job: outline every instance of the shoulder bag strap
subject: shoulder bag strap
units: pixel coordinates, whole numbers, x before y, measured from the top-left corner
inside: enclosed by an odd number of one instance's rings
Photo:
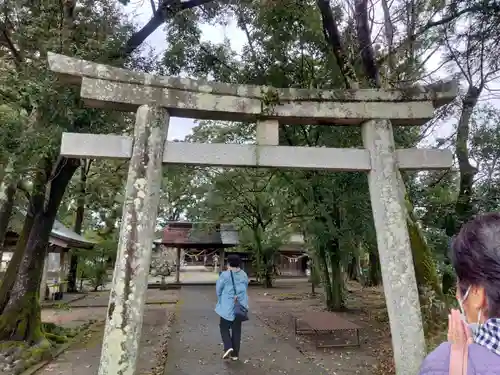
[[[449,375],[467,375],[468,363],[468,343],[463,344],[451,344],[450,353],[450,363],[449,368],[450,370]]]
[[[236,291],[234,278],[232,270],[230,270],[230,272],[232,283],[233,288],[235,296],[235,301],[237,298],[237,291]]]

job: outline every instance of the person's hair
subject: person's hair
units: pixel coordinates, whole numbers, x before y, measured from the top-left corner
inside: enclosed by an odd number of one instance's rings
[[[241,266],[241,261],[240,257],[236,254],[229,254],[227,259],[230,267],[237,268]]]
[[[500,317],[500,213],[489,213],[479,215],[465,224],[457,235],[452,241],[451,246],[451,261],[458,278],[458,286],[462,295],[471,286],[482,286],[485,290],[487,299],[488,311],[485,312],[489,318],[496,317]]]

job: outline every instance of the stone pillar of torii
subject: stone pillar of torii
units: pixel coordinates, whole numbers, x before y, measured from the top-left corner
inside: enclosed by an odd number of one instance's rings
[[[401,90],[362,89],[358,90],[325,90],[287,89],[197,81],[185,78],[156,76],[107,66],[50,53],[48,57],[50,69],[67,83],[80,85],[82,98],[89,107],[137,112],[134,135],[89,134],[63,133],[60,155],[81,158],[117,158],[130,160],[117,256],[103,342],[99,375],[135,375],[152,247],[162,175],[162,164],[184,164],[205,166],[291,168],[337,171],[365,171],[368,175],[369,188],[392,338],[397,375],[416,374],[426,352],[418,294],[398,170],[426,170],[451,168],[453,160],[450,150],[426,149],[395,149],[392,126],[419,126],[432,119],[436,108],[452,101],[457,96],[457,86],[454,82],[443,85],[442,91],[433,91],[417,87]],[[170,116],[231,121],[252,121],[257,123],[256,144],[217,144],[170,142],[166,140]],[[340,126],[361,126],[364,149],[279,146],[279,124],[334,124]]]

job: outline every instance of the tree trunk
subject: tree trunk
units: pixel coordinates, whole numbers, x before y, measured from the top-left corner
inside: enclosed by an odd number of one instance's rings
[[[402,179],[400,176],[401,195],[405,205],[407,225],[410,241],[417,285],[419,286],[419,290],[423,290],[422,287],[432,290],[441,300],[443,295],[441,282],[438,275],[434,261],[432,250],[429,246],[426,240],[423,232],[419,225],[418,220],[414,212],[413,206],[407,193]]]
[[[329,311],[341,310],[345,307],[344,294],[344,272],[341,268],[340,259],[340,244],[337,237],[339,224],[339,212],[337,207],[331,210],[323,210],[320,216],[316,218],[314,228],[317,240],[316,251],[316,256],[322,275],[322,279],[325,296],[326,308]],[[315,186],[313,190],[315,194],[315,200],[319,206],[324,208],[325,204],[324,200],[319,189]]]
[[[273,286],[273,279],[275,266],[274,268],[274,262],[266,258],[264,259],[265,263],[264,286],[266,288],[272,288]]]
[[[350,260],[348,265],[347,272],[349,280],[356,281],[361,281],[359,280],[358,263],[358,256],[354,255],[353,255]]]
[[[51,229],[55,218],[51,220],[45,213],[40,213],[35,217],[33,225],[19,269],[19,273],[13,286],[9,300],[0,318],[0,338],[8,340],[19,340],[35,343],[41,341],[42,338],[40,308],[38,295],[39,285],[43,269],[47,246]]]
[[[265,288],[271,288],[273,285],[273,275],[274,269],[272,261],[269,259],[268,249],[265,249],[262,239],[262,234],[265,230],[258,225],[257,225],[252,229],[255,243],[254,244],[256,250],[254,255],[254,259],[256,268],[258,281],[262,282]]]
[[[273,286],[273,281],[276,273],[275,270],[275,253],[273,249],[269,248],[265,248],[264,251],[264,261],[265,269],[264,280],[264,284],[265,288],[272,288]]]
[[[455,208],[457,218],[455,228],[455,233],[457,233],[462,225],[470,219],[475,213],[472,201],[474,178],[477,170],[470,164],[468,146],[470,126],[470,120],[480,95],[482,91],[482,87],[477,87],[470,85],[463,101],[463,107],[457,128],[456,145],[456,154],[458,162],[460,175],[459,192]]]
[[[10,261],[0,287],[0,311],[3,311],[9,299],[11,290],[14,284],[24,253],[26,244],[33,225],[34,219],[33,213],[29,211],[26,216],[24,221],[22,230],[18,239],[11,261]]]
[[[320,283],[318,271],[316,264],[317,264],[317,260],[312,260],[312,257],[309,263],[309,265],[310,275],[309,280],[311,283],[311,291],[314,296],[316,292],[315,289]]]
[[[9,264],[0,289],[0,311],[2,313],[9,300],[11,291],[18,275],[19,268],[24,255],[27,242],[33,226],[36,213],[40,211],[43,207],[43,203],[45,199],[46,185],[46,174],[50,172],[47,158],[42,158],[37,167],[37,172],[34,179],[34,183],[27,212],[24,221],[22,230],[19,236],[13,256]]]
[[[321,279],[323,286],[325,301],[326,308],[329,312],[335,310],[335,297],[334,288],[330,271],[329,262],[329,257],[326,246],[321,243],[317,245],[316,252],[316,256],[321,274]]]
[[[85,206],[85,200],[86,188],[87,176],[88,170],[90,166],[90,161],[84,161],[80,168],[79,194],[77,200],[77,206],[74,225],[74,232],[81,235],[82,229],[84,216]],[[68,275],[68,293],[74,293],[78,292],[77,285],[77,276],[78,260],[78,256],[73,250],[71,253],[69,274]]]
[[[331,276],[331,288],[332,288],[331,292],[332,300],[330,308],[335,311],[339,311],[344,310],[346,306],[345,301],[345,284],[344,271],[341,264],[340,251],[340,246],[338,238],[333,238],[329,243],[329,249],[328,247],[329,255],[327,258],[330,262]]]
[[[369,270],[368,279],[366,285],[369,286],[376,286],[380,285],[382,281],[380,263],[378,255],[378,251],[376,247],[369,250]]]
[[[354,259],[355,263],[354,263],[356,279],[362,286],[366,286],[366,276],[364,272],[363,267],[365,256],[365,251],[362,242],[359,242],[355,250],[355,255]]]
[[[322,275],[323,289],[324,289],[326,309],[329,311],[333,311],[335,306],[334,303],[335,298],[334,297],[334,293],[327,260],[326,256],[320,256],[321,267]]]
[[[43,208],[36,213],[19,269],[8,301],[0,317],[0,340],[21,340],[30,343],[37,343],[45,338],[41,328],[41,311],[39,301],[39,286],[50,235],[56,216],[57,212],[67,186],[79,165],[79,161],[75,159],[60,158],[48,180],[47,189],[49,193],[49,198]]]
[[[17,189],[15,184],[7,184],[5,188],[2,199],[0,201],[0,263],[3,257],[4,243],[9,224],[13,211],[15,194]]]
[[[407,223],[410,239],[416,279],[420,291],[422,286],[435,292],[438,297],[443,297],[442,288],[440,280],[438,276],[432,253],[432,249],[429,247],[421,230],[417,223],[408,218],[407,219]]]

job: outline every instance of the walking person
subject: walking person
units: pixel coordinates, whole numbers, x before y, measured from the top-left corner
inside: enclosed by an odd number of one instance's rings
[[[240,351],[242,324],[242,319],[235,315],[235,305],[238,304],[248,311],[248,296],[247,292],[249,280],[247,275],[241,268],[241,261],[238,255],[234,254],[230,254],[227,259],[228,264],[227,270],[221,272],[217,281],[216,285],[217,303],[215,311],[220,317],[220,330],[224,348],[223,359],[231,358],[233,360],[238,360]]]
[[[452,243],[451,248],[451,260],[458,279],[456,296],[461,311],[451,310],[449,317],[448,340],[428,355],[422,364],[419,375],[479,375],[500,374],[500,213],[491,213],[478,216],[464,225]]]

